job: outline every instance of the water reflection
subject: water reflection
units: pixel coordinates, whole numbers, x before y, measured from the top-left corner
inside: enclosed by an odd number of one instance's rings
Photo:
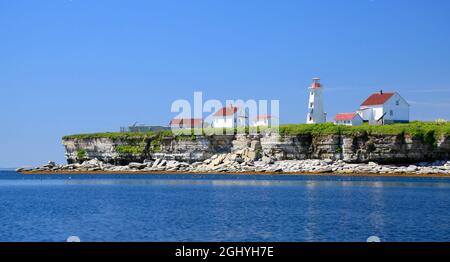
[[[0,180],[0,186],[34,186],[38,185],[43,186],[79,185],[114,186],[118,185],[139,186],[203,186],[236,187],[248,186],[259,187],[293,187],[297,186],[310,188],[319,187],[371,187],[375,188],[396,187],[415,187],[450,188],[450,182],[412,182],[390,181],[343,181],[321,180],[277,180],[273,179],[269,180],[255,179],[199,179],[195,178],[187,179],[157,179],[153,178],[145,179],[137,179],[105,178],[103,179],[52,179],[40,180],[34,179],[12,180]]]
[[[445,188],[450,188],[450,183],[429,183],[407,182],[392,182],[370,181],[293,181],[271,180],[231,180],[225,179],[223,180],[199,179],[120,179],[94,179],[90,180],[70,180],[60,181],[67,185],[136,185],[175,186],[192,185],[205,186],[203,185],[218,186],[246,186],[269,187],[289,186],[316,187],[333,187],[337,186],[348,187],[373,187],[377,188],[392,187],[422,187]]]

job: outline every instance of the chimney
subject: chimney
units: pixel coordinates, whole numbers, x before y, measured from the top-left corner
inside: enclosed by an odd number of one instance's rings
[[[383,94],[383,90],[380,90],[380,94],[382,95]]]

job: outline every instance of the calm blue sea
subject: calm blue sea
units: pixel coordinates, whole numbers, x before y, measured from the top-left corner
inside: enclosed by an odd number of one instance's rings
[[[370,236],[378,236],[383,241],[450,241],[450,180],[427,178],[387,178],[292,176],[170,175],[21,175],[11,171],[0,171],[0,241],[64,241],[70,236],[77,236],[83,241],[365,241]]]

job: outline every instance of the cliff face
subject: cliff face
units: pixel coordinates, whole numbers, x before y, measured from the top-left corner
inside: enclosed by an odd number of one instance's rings
[[[233,136],[198,136],[194,138],[190,137],[180,138],[169,137],[154,139],[149,138],[145,139],[119,139],[103,138],[81,139],[64,139],[63,144],[65,148],[65,155],[69,164],[79,162],[96,158],[106,163],[125,165],[131,162],[142,162],[149,159],[163,159],[190,162],[202,161],[218,153],[223,153],[230,152],[234,138]]]
[[[450,153],[450,136],[443,136],[437,139],[429,140],[422,138],[416,138],[406,134],[396,135],[369,135],[365,134],[353,135],[289,135],[281,136],[277,134],[255,134],[251,135],[178,137],[166,137],[155,139],[122,139],[116,140],[108,138],[76,139],[63,139],[66,152],[66,157],[69,163],[73,163],[96,158],[104,162],[115,164],[127,164],[131,162],[142,162],[148,159],[159,159],[175,160],[193,163],[206,160],[215,154],[237,152],[250,159],[267,158],[275,160],[289,160],[320,159],[343,160],[350,163],[361,163],[371,161],[381,163],[405,163],[427,161],[441,159],[449,159]]]

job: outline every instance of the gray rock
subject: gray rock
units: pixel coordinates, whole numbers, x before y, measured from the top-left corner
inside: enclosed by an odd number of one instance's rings
[[[225,160],[226,156],[225,154],[221,154],[214,158],[211,158],[211,160],[212,160],[210,164],[214,166],[220,165]]]
[[[196,168],[202,165],[204,163],[202,162],[194,162],[194,164],[193,162],[191,166],[194,168]]]
[[[418,167],[414,165],[411,165],[407,167],[406,170],[408,172],[414,172],[418,170]]]
[[[161,160],[159,164],[157,166],[158,168],[165,167],[167,163],[167,160],[163,159],[164,160]]]
[[[161,163],[162,159],[159,158],[155,160],[152,166],[154,168],[155,168]]]
[[[272,164],[274,163],[274,159],[271,158],[266,156],[263,156],[261,160],[263,163],[268,164]]]
[[[144,163],[132,162],[128,164],[128,167],[132,169],[142,169],[148,166],[147,165],[147,164]]]
[[[94,167],[101,166],[103,163],[96,158],[86,161],[84,161],[81,165],[81,167]]]
[[[50,161],[45,165],[43,165],[43,167],[48,168],[52,168],[56,166],[56,163],[52,161]]]
[[[259,150],[263,147],[261,147],[261,142],[258,140],[253,140],[252,142],[251,140],[250,148],[253,150]]]

